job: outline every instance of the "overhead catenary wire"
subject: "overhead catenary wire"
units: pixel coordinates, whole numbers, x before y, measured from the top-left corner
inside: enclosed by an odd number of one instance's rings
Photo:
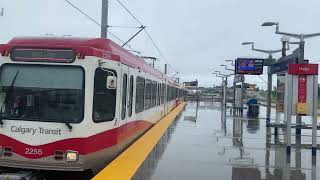
[[[169,64],[168,60],[166,58],[163,54],[159,47],[151,36],[147,29],[148,28],[144,28],[144,30],[147,36],[151,41],[153,45],[161,57],[174,71],[178,72],[173,66]],[[125,10],[128,14],[130,14],[133,19],[137,21],[140,25],[140,26],[144,26],[140,20],[123,4],[120,0],[116,0]]]
[[[103,27],[102,26],[101,24],[91,17],[86,13],[74,4],[72,3],[68,0],[63,0],[66,2],[74,8],[83,15],[89,19],[101,28],[103,28],[105,30],[115,38],[122,43],[124,43],[124,41],[122,40],[117,36],[113,33]],[[126,46],[130,48],[130,49],[135,51],[135,49],[134,49],[129,45],[127,44]]]
[[[268,84],[268,82],[263,79],[259,74],[258,76],[264,83]]]
[[[127,28],[137,29],[142,27],[140,26],[121,26],[117,25],[119,26],[115,25],[107,26],[110,28],[124,28],[129,29]]]
[[[141,23],[142,22],[138,20],[133,14],[133,12],[132,14],[126,6],[124,6],[124,4],[119,0],[115,0],[127,11],[133,18],[134,19],[142,26],[144,25]]]

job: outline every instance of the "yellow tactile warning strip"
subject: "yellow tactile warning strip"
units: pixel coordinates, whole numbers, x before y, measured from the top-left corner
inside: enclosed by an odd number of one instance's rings
[[[167,129],[171,124],[187,103],[183,102],[162,119],[153,127],[121,154],[91,180],[128,180],[132,178],[138,169],[158,142]]]

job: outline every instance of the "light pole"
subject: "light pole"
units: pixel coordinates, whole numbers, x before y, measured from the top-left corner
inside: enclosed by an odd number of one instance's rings
[[[235,66],[234,61],[235,60],[224,60],[227,62],[231,62],[231,66]]]
[[[211,73],[216,75],[216,77],[220,77],[222,79],[221,88],[221,96],[222,100],[221,103],[223,105],[224,104],[223,100],[224,96],[224,79],[225,77],[221,75],[219,75],[218,71],[213,71],[215,72]]]
[[[211,74],[215,74],[218,77],[222,78],[222,86],[221,84],[222,90],[222,101],[221,105],[222,103],[221,112],[221,126],[223,130],[224,128],[224,132],[226,136],[226,93],[227,87],[226,89],[227,82],[226,84],[227,80],[227,76],[223,75],[220,74],[220,71],[216,71]]]
[[[223,106],[226,113],[226,101],[227,89],[228,81],[228,77],[232,75],[233,74],[221,74],[221,72],[219,71],[215,71],[214,72],[219,74],[217,75],[224,77],[225,79],[224,78],[223,90],[224,94],[223,92]]]
[[[234,109],[235,111],[235,84],[236,86],[235,78],[235,70],[233,69],[228,68],[227,65],[222,64],[219,66],[225,67],[225,70],[231,71],[232,73],[233,76],[234,74],[233,85],[233,106],[232,111],[235,112]],[[233,60],[224,60],[227,62],[231,62],[231,65],[234,66]]]
[[[251,45],[251,49],[254,51],[255,51],[263,53],[268,54],[268,84],[267,89],[268,93],[267,96],[267,113],[266,122],[266,126],[269,126],[271,114],[271,100],[272,82],[272,74],[270,71],[271,64],[275,62],[273,62],[273,57],[272,55],[276,53],[283,52],[283,49],[275,50],[268,50],[256,49],[254,46],[254,42],[243,42],[242,45]],[[289,50],[289,46],[288,46],[286,50]],[[284,42],[284,46],[286,43],[287,42]]]
[[[278,34],[287,36],[298,39],[299,41],[299,51],[298,60],[298,64],[300,64],[304,63],[304,51],[305,41],[303,40],[310,38],[318,36],[320,36],[320,33],[303,34],[299,34],[284,32],[279,31],[279,23],[277,22],[265,22],[261,25],[264,26],[276,26],[276,29],[275,34]],[[301,125],[301,116],[296,116],[296,122],[300,127]],[[296,135],[301,135],[301,128],[296,128]]]

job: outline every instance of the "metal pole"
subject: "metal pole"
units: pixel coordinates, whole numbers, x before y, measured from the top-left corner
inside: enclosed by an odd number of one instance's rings
[[[312,156],[312,169],[311,176],[311,180],[316,180],[317,179],[316,172],[317,174],[316,170],[317,172],[316,165],[316,156]]]
[[[271,110],[271,101],[272,85],[272,73],[270,72],[271,70],[269,69],[271,69],[269,65],[268,67],[268,83],[267,92],[268,90],[267,99],[267,110],[266,125],[268,127],[270,122]],[[269,54],[269,61],[272,61],[272,56],[273,55]]]
[[[234,72],[233,86],[233,110],[232,108],[233,114],[235,114],[235,110],[236,102],[235,103],[236,99],[235,101],[236,97],[236,83],[235,78],[235,74]]]
[[[108,1],[110,0],[102,0],[102,8],[101,12],[102,10],[101,17],[101,38],[107,38],[108,22]]]
[[[302,64],[304,61],[304,51],[305,41],[303,40],[301,40],[299,44],[299,49],[298,64]],[[301,116],[298,116],[297,114],[296,118],[296,122],[297,126],[296,131],[296,135],[299,135],[300,137],[301,133]]]
[[[240,108],[240,114],[243,115],[243,107],[244,93],[244,78],[242,78],[241,87],[241,93],[240,102],[240,106],[241,110]]]
[[[223,122],[225,137],[226,135],[226,106],[227,102],[226,104],[227,89],[227,84],[228,78],[226,75],[224,85],[223,101]]]
[[[224,101],[223,103],[224,99],[224,87],[223,89],[224,85],[224,81],[222,76],[221,80],[222,78],[221,89],[221,106],[223,111],[223,107]]]
[[[164,74],[167,74],[167,64],[165,64],[165,67]]]
[[[314,92],[313,97],[313,113],[312,130],[312,156],[316,156],[317,146],[317,117],[318,97],[318,77],[317,75],[313,77],[313,89],[314,87],[313,94]]]
[[[286,50],[286,44],[287,42],[286,41],[282,41],[282,57],[285,57],[286,56],[286,52],[287,48]]]
[[[224,96],[224,107],[226,113],[226,107],[227,101],[226,103],[227,90],[228,78],[226,75],[225,79],[224,88],[225,89]]]
[[[292,91],[293,76],[291,75],[285,75],[287,76],[286,81],[287,81],[285,85],[286,93],[287,94],[286,97],[286,114],[285,118],[286,117],[287,124],[286,130],[287,128],[286,136],[287,134],[286,143],[286,150],[287,157],[288,159],[288,155],[290,160],[291,148],[291,129],[292,111],[292,94],[293,96]]]

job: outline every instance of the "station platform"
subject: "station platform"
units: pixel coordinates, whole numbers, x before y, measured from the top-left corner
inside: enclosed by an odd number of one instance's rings
[[[260,108],[261,113],[259,118],[234,117],[229,114],[225,119],[221,119],[221,108],[220,103],[208,102],[188,102],[184,111],[180,112],[184,105],[174,110],[170,116],[172,118],[167,117],[155,126],[156,133],[149,131],[141,138],[110,164],[93,179],[122,179],[145,180],[169,180],[173,179],[194,180],[210,179],[229,180],[241,180],[246,179],[251,180],[261,180],[268,179],[275,180],[292,179],[313,180],[320,179],[320,166],[316,162],[320,154],[319,149],[316,158],[312,158],[310,149],[302,144],[311,144],[311,130],[302,130],[302,135],[299,137],[292,137],[292,143],[296,145],[292,149],[290,159],[286,158],[286,148],[284,144],[285,130],[279,129],[279,136],[274,136],[273,128],[267,127],[264,119],[265,113],[265,107]]]

